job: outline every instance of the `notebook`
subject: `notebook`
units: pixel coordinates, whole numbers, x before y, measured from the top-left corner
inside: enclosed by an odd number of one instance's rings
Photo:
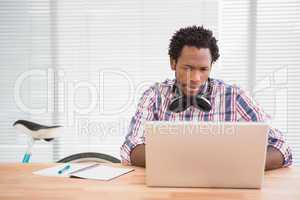
[[[125,174],[130,172],[134,170],[134,169],[115,167],[105,165],[97,163],[68,163],[60,165],[57,166],[44,169],[33,172],[33,174],[44,176],[68,177],[75,178],[92,179],[99,180],[103,180],[107,181]]]

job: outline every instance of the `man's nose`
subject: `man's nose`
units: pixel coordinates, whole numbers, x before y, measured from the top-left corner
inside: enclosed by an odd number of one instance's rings
[[[202,82],[201,81],[202,77],[202,73],[198,70],[193,70],[190,74],[190,81],[196,83]]]

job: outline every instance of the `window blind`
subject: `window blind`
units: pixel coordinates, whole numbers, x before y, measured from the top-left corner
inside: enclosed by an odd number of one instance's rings
[[[267,112],[271,114],[273,119],[273,125],[283,131],[285,136],[293,151],[294,161],[296,165],[300,165],[300,134],[299,136],[300,121],[299,117],[300,110],[298,106],[300,102],[299,98],[300,92],[299,86],[300,80],[299,78],[300,74],[299,65],[300,67],[300,33],[300,2],[288,0],[287,1],[279,0],[272,1],[268,0],[257,0],[256,42],[256,82],[258,90],[256,96],[259,102],[265,107]]]
[[[249,89],[249,75],[249,64],[250,60],[249,55],[251,51],[249,47],[249,43],[251,39],[249,34],[250,28],[249,24],[251,19],[250,12],[250,1],[248,0],[237,1],[233,0],[226,0],[220,2],[220,16],[219,20],[220,28],[219,40],[220,56],[220,65],[218,70],[217,77],[231,84],[235,84],[245,89]]]
[[[178,28],[190,25],[205,25],[211,28],[218,34],[217,24],[218,20],[218,1],[196,1],[192,0],[184,1],[142,1],[138,0],[122,1],[117,0],[111,1],[73,1],[63,0],[57,2],[57,58],[58,70],[62,72],[58,79],[58,119],[59,123],[66,125],[64,133],[57,144],[56,159],[75,153],[86,151],[93,151],[107,153],[119,158],[119,149],[127,133],[129,122],[135,111],[138,100],[144,90],[155,82],[175,77],[169,66],[168,49],[169,39]]]
[[[8,1],[2,0],[0,3],[0,79],[0,124],[1,128],[0,133],[0,162],[20,162],[26,149],[27,144],[25,135],[16,132],[12,125],[16,120],[21,119],[31,120],[45,124],[52,124],[52,116],[47,111],[43,111],[52,100],[49,95],[52,91],[51,81],[47,82],[47,69],[52,68],[51,55],[51,40],[50,29],[51,29],[49,0],[18,0]],[[39,162],[52,160],[53,153],[51,144],[39,142],[34,145],[32,161]],[[41,73],[42,76],[36,75]],[[33,114],[38,112],[40,114]]]
[[[221,71],[220,76],[233,82],[249,90],[249,91],[255,99],[272,118],[271,124],[282,131],[287,141],[292,148],[295,164],[299,166],[300,158],[299,119],[299,110],[296,106],[300,103],[297,97],[300,95],[299,84],[299,47],[300,39],[299,35],[300,11],[300,1],[266,0],[253,0],[236,1],[222,0],[220,35],[223,53],[221,55]]]

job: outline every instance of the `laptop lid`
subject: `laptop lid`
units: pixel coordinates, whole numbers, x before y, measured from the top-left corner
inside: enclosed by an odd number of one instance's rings
[[[146,159],[146,184],[149,186],[190,187],[211,187],[234,188],[260,188],[263,180],[266,153],[268,125],[264,123],[246,122],[177,122],[154,121],[145,123]]]

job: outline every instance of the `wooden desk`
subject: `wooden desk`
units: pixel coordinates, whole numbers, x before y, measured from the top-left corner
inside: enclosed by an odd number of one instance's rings
[[[135,171],[108,182],[104,181],[89,180],[57,177],[45,177],[31,174],[32,172],[41,169],[55,165],[53,164],[0,164],[0,199],[6,200],[13,199],[38,199],[36,200],[71,199],[73,200],[78,199],[117,199],[121,200],[144,199],[170,199],[174,200],[179,199],[201,199],[224,200],[244,199],[251,200],[258,199],[283,200],[300,200],[300,167],[285,168],[266,172],[264,184],[262,190],[250,189],[216,189],[194,188],[154,188],[145,186],[145,169],[135,167]]]

